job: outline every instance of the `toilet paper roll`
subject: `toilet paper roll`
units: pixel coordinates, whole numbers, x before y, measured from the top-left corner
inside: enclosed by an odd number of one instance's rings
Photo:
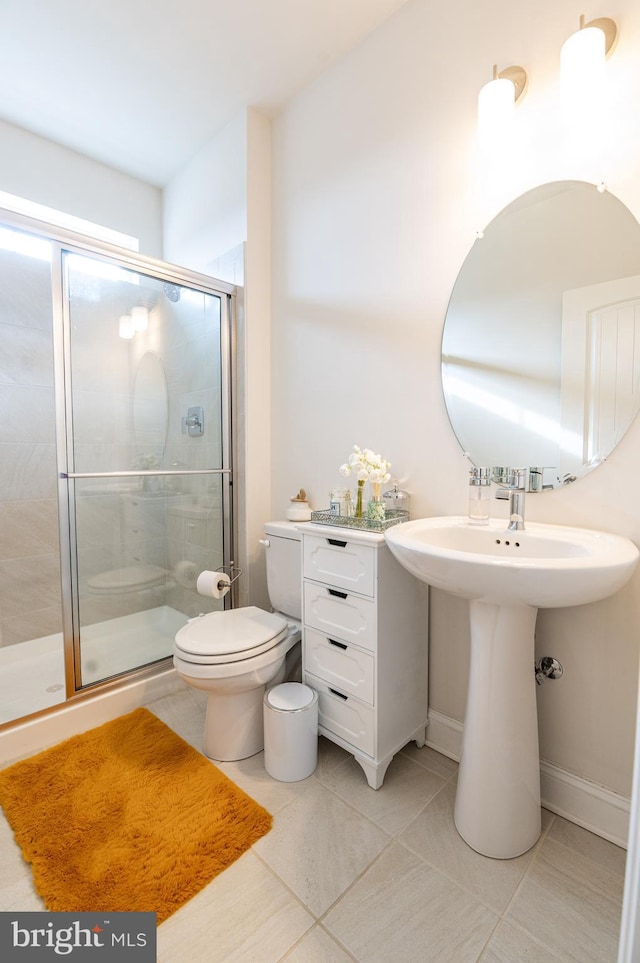
[[[177,583],[182,587],[193,591],[196,587],[199,571],[195,563],[185,560],[183,560],[177,563],[175,570],[175,578]]]
[[[213,571],[202,571],[197,579],[197,591],[201,595],[218,599],[222,598],[228,593],[231,580],[229,575],[223,572]]]

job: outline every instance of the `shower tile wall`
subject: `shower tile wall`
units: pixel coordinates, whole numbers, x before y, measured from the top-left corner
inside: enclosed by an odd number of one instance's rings
[[[61,608],[56,481],[51,287],[49,262],[3,249],[0,253],[0,532],[0,645],[5,646],[58,632],[61,628]]]

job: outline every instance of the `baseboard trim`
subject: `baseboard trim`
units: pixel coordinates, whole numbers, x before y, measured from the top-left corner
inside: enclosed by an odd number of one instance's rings
[[[0,732],[0,766],[54,745],[65,739],[116,718],[184,686],[174,668],[170,667],[151,675],[79,700],[61,704],[57,709],[15,725]]]
[[[454,760],[459,762],[462,742],[463,724],[456,720],[430,708],[427,731],[426,745]]]
[[[541,795],[542,804],[545,808],[622,847],[627,848],[630,813],[630,799],[541,759],[540,767]],[[463,725],[459,721],[430,709],[426,745],[459,762],[462,740]]]

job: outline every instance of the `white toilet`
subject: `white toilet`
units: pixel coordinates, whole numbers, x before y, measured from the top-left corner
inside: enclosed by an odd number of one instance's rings
[[[214,612],[191,619],[175,636],[173,661],[177,672],[185,683],[208,693],[204,740],[204,753],[218,762],[244,759],[264,749],[263,700],[265,690],[283,681],[286,675],[287,655],[301,638],[301,534],[290,521],[265,523],[267,579],[269,596],[275,612],[268,612],[253,606]]]

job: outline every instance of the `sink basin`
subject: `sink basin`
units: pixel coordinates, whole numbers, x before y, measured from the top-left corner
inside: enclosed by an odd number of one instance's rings
[[[488,525],[476,526],[463,517],[435,517],[411,521],[386,530],[385,539],[399,563],[420,580],[469,600],[471,640],[469,680],[454,816],[457,831],[475,851],[494,858],[513,858],[527,851],[538,839],[541,828],[539,758],[535,672],[534,635],[538,607],[574,606],[597,601],[614,594],[631,578],[640,554],[630,539],[593,530],[529,523],[524,531],[508,531],[505,521],[491,520]]]
[[[500,604],[521,604],[543,608],[579,605],[600,600],[613,594],[627,582],[637,563],[640,552],[628,538],[593,530],[527,522],[526,530],[507,531],[503,520],[491,520],[489,525],[472,525],[464,517],[435,517],[412,521],[390,528],[385,535],[390,549],[404,567],[421,580],[465,598]]]

